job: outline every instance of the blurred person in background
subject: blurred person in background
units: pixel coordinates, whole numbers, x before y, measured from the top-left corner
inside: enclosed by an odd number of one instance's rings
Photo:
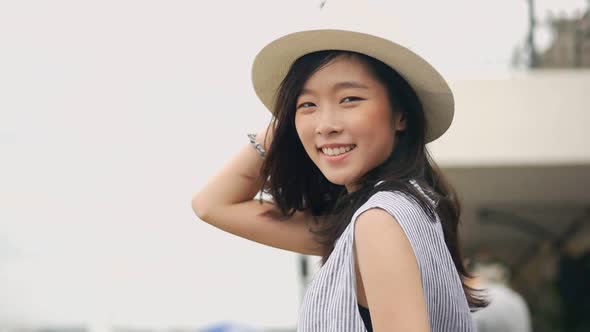
[[[522,296],[511,288],[508,283],[510,279],[510,273],[507,267],[503,264],[499,262],[476,262],[471,269],[471,274],[475,276],[469,283],[472,288],[484,290],[491,303],[486,307],[472,314],[474,318],[478,332],[532,332],[531,317],[528,305]]]

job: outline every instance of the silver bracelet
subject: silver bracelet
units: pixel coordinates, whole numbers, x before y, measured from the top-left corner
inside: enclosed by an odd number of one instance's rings
[[[247,135],[251,143],[259,154],[264,160],[265,157],[266,150],[256,141],[256,134],[252,133],[247,134]]]

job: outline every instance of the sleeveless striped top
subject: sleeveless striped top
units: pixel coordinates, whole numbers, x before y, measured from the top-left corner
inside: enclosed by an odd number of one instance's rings
[[[297,332],[337,332],[367,332],[358,307],[356,291],[356,277],[353,253],[354,227],[357,217],[363,212],[371,208],[381,208],[396,218],[409,240],[418,263],[428,314],[431,331],[475,332],[475,325],[466,300],[459,275],[444,241],[443,231],[438,216],[434,222],[422,210],[418,204],[401,192],[379,191],[369,198],[353,215],[351,221],[337,240],[333,251],[326,262],[316,273],[307,287],[299,312]],[[410,180],[412,184],[428,199],[430,203],[435,204],[424,192],[415,180]]]

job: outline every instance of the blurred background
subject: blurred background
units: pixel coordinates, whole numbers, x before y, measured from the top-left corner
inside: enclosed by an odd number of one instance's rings
[[[228,234],[200,221],[191,210],[191,198],[217,170],[248,141],[246,134],[264,128],[271,116],[255,95],[250,81],[250,66],[257,51],[274,37],[313,20],[324,1],[309,0],[201,1],[18,1],[0,1],[0,332],[29,331],[115,332],[182,331],[295,331],[299,305],[307,283],[319,266],[319,257],[307,257],[269,247]],[[590,289],[590,131],[590,19],[588,0],[404,1],[373,1],[404,27],[422,55],[445,75],[455,93],[456,111],[452,129],[428,147],[458,192],[464,207],[461,235],[468,266],[502,265],[502,283],[524,299],[535,331],[589,331]]]

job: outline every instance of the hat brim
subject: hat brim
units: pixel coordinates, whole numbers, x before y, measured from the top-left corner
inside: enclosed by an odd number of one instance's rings
[[[317,51],[328,50],[339,50],[352,51],[368,55],[381,61],[393,68],[406,80],[415,91],[422,105],[426,120],[425,139],[427,143],[439,138],[449,127],[452,121],[454,113],[454,101],[452,91],[445,80],[434,67],[415,53],[403,46],[386,39],[358,32],[335,29],[322,29],[302,31],[289,34],[273,41],[264,47],[255,57],[252,68],[252,80],[255,92],[265,106],[273,113],[274,101],[278,87],[288,72],[293,62],[303,55]]]

